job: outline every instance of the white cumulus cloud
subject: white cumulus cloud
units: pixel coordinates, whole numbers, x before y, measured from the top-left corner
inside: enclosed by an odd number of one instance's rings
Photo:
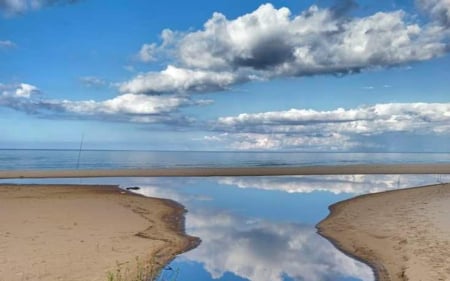
[[[209,102],[204,100],[193,101],[185,97],[172,95],[156,96],[151,96],[139,94],[126,93],[110,99],[98,101],[94,100],[78,100],[80,101],[53,99],[45,98],[40,92],[38,88],[32,85],[24,83],[10,85],[0,84],[0,106],[9,108],[31,114],[42,116],[59,116],[63,118],[98,119],[109,121],[131,122],[144,123],[159,123],[188,121],[185,117],[180,116],[176,114],[178,109],[183,106],[191,105],[202,105]]]
[[[288,8],[275,9],[271,4],[265,4],[253,12],[230,21],[223,15],[217,12],[205,25],[204,30],[187,34],[179,43],[179,58],[184,65],[206,69],[228,69],[232,67],[247,67],[257,70],[269,70],[271,76],[290,76],[326,73],[346,73],[376,66],[386,66],[429,59],[444,52],[444,44],[439,41],[440,37],[426,38],[426,31],[417,24],[406,22],[404,11],[382,12],[363,18],[345,20],[338,17],[329,9],[321,9],[315,6],[297,16],[293,16]]]
[[[77,114],[86,115],[94,115],[101,114],[114,115],[118,114],[135,115],[151,115],[164,113],[173,111],[183,104],[188,102],[187,100],[179,97],[169,96],[160,97],[156,96],[152,96],[129,94],[124,94],[108,100],[102,101],[86,100],[88,101],[71,101],[67,100],[45,101],[49,104],[53,104],[57,107],[64,109],[64,111]]]
[[[37,92],[39,91],[37,87],[34,86],[29,84],[21,83],[19,87],[16,89],[15,94],[16,96],[20,97],[27,98],[31,97],[32,94]]]
[[[309,135],[303,134],[267,133],[245,133],[235,132],[233,133],[228,133],[225,135],[222,134],[221,139],[225,146],[234,150],[268,150],[291,149],[317,151],[338,151],[349,150],[352,148],[357,146],[358,144],[351,141],[350,137],[336,133],[313,133]]]
[[[418,130],[435,132],[436,133],[450,133],[450,103],[388,103],[349,109],[339,108],[335,110],[327,111],[318,111],[310,109],[293,109],[286,111],[280,111],[249,114],[241,114],[237,116],[219,118],[217,124],[231,130],[254,132],[278,132],[282,133],[303,132],[307,132],[313,129],[317,129],[321,132],[358,133],[370,135],[388,131],[414,131]]]
[[[158,72],[150,72],[145,74],[141,74],[131,80],[120,85],[120,91],[125,93],[146,94],[173,93],[182,93],[192,91],[199,92],[223,90],[235,83],[241,78],[231,72],[216,72],[204,70],[194,70],[185,68],[181,68],[170,65],[164,71]]]
[[[8,84],[10,85],[0,83],[0,94],[1,92],[0,98],[7,98],[11,99],[16,98],[30,98],[31,96],[40,92],[38,88],[36,86],[29,84],[25,83],[13,84]]]
[[[328,111],[320,111],[309,109],[292,109],[285,111],[280,111],[246,114],[219,118],[214,125],[215,130],[222,132],[221,138],[230,143],[232,148],[239,149],[282,149],[290,148],[322,150],[348,150],[359,145],[357,138],[363,136],[369,137],[389,133],[403,133],[441,135],[450,135],[450,103],[387,103],[348,109],[340,108]]]
[[[324,9],[314,6],[295,16],[288,8],[276,8],[271,4],[264,4],[252,12],[230,20],[222,13],[215,13],[204,25],[202,29],[183,33],[175,31],[165,30],[162,44],[151,43],[143,45],[139,54],[142,61],[150,61],[156,59],[156,54],[166,50],[174,58],[174,65],[160,72],[151,72],[137,77],[122,85],[129,91],[129,85],[140,84],[132,89],[134,93],[153,93],[183,91],[198,92],[220,90],[228,86],[253,80],[325,74],[341,75],[379,67],[388,67],[426,60],[445,54],[448,50],[448,35],[436,26],[414,22],[406,12],[399,10],[388,12],[380,12],[364,17],[343,17],[334,8]],[[441,11],[447,6],[439,4],[448,0],[433,0],[437,5],[429,5],[429,10]],[[180,73],[187,73],[198,79],[187,79]]]

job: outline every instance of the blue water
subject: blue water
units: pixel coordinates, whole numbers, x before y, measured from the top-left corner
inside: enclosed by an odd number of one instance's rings
[[[124,169],[129,168],[182,167],[226,167],[235,166],[239,167],[248,166],[294,166],[317,165],[388,163],[450,163],[450,153],[315,153],[293,152],[191,152],[183,151],[175,152],[169,151],[165,152],[157,151],[104,151],[98,150],[82,151],[79,158],[79,151],[73,150],[0,150],[0,170],[21,169],[74,169],[78,167],[81,169],[102,168],[100,169],[120,168]]]
[[[190,234],[201,238],[202,242],[197,248],[176,258],[162,274],[160,281],[176,280],[181,281],[240,281],[244,280],[257,281],[373,281],[373,274],[367,266],[344,255],[316,233],[315,225],[328,215],[328,205],[357,195],[400,188],[450,181],[450,175],[347,175],[341,176],[233,177],[195,178],[103,178],[81,179],[40,179],[0,180],[0,183],[66,183],[89,184],[116,184],[123,187],[140,186],[139,194],[172,199],[183,204],[189,211],[186,216],[186,231]],[[362,154],[256,153],[136,152],[89,151],[82,153],[80,168],[115,168],[206,166],[309,165],[316,164],[432,162],[449,162],[449,154]],[[30,151],[0,151],[0,169],[72,168],[77,155],[75,151]]]

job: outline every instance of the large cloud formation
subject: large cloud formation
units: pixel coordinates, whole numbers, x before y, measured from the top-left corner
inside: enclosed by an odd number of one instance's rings
[[[306,148],[346,150],[358,145],[355,136],[373,136],[388,133],[410,133],[417,134],[450,135],[450,103],[388,103],[349,109],[340,108],[335,110],[325,111],[319,111],[308,109],[293,109],[286,111],[279,111],[249,114],[242,114],[235,116],[219,118],[214,124],[215,130],[223,133],[218,135],[215,141],[225,139],[232,142],[233,148],[246,149]]]
[[[121,91],[150,94],[183,91],[199,92],[220,90],[235,84],[253,80],[325,74],[341,75],[378,67],[388,67],[426,60],[445,54],[449,49],[446,40],[448,33],[444,26],[433,24],[420,25],[412,21],[404,11],[380,12],[365,17],[350,18],[335,9],[323,9],[313,6],[298,15],[293,15],[288,8],[276,8],[271,4],[264,4],[254,11],[231,20],[221,13],[215,13],[204,25],[203,29],[185,33],[168,30],[162,32],[163,43],[159,46],[154,43],[142,45],[139,57],[144,61],[154,61],[159,53],[169,50],[174,58],[175,64],[160,72],[151,72],[137,76],[121,85]],[[448,0],[433,0],[431,4],[425,1],[418,1],[425,11],[435,17],[441,18],[448,14]]]

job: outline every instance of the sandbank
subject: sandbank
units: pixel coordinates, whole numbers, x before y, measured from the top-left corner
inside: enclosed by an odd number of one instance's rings
[[[450,184],[441,184],[431,186],[391,191],[361,196],[329,206],[331,214],[317,226],[320,234],[329,240],[344,252],[368,264],[373,268],[378,280],[385,281],[406,280],[411,281],[439,281],[450,280]]]
[[[220,176],[272,176],[295,175],[342,175],[365,174],[450,174],[450,163],[443,163],[441,164],[392,164],[388,165],[384,164],[362,165],[338,165],[290,167],[234,167],[212,168],[205,167],[191,168],[171,168],[149,169],[119,169],[111,170],[103,169],[81,170],[14,170],[0,171],[0,179],[25,178],[70,178],[93,177],[197,177]]]
[[[198,239],[184,235],[184,207],[170,200],[149,198],[130,193],[113,186],[39,185],[0,185],[0,280],[17,281],[29,280],[52,281],[60,280],[69,281],[107,281],[109,274],[117,275],[117,269],[121,270],[120,276],[134,276],[138,267],[149,267],[148,271],[158,271],[178,254],[194,247],[198,244]]]

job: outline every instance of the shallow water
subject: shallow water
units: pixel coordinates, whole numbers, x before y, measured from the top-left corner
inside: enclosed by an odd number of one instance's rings
[[[72,183],[119,184],[123,187],[130,186],[141,186],[140,194],[173,199],[185,205],[189,211],[186,217],[186,229],[189,234],[200,237],[202,241],[199,247],[178,257],[164,270],[160,280],[195,281],[239,281],[243,280],[260,281],[298,281],[303,280],[322,281],[329,280],[340,281],[373,280],[373,274],[368,267],[346,256],[337,250],[326,240],[316,233],[315,225],[328,214],[329,205],[356,195],[392,189],[437,183],[441,181],[450,181],[450,175],[373,175],[367,176],[355,175],[353,176],[300,176],[278,177],[228,177],[206,178],[131,178],[14,180],[18,183]]]

